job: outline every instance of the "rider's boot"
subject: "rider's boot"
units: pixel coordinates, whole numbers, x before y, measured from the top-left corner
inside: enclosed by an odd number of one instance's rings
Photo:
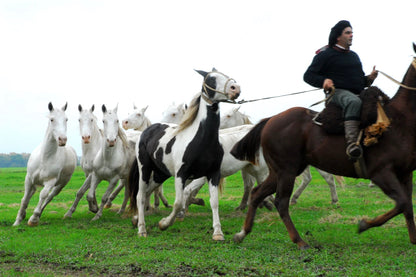
[[[349,120],[344,122],[345,132],[346,143],[347,145],[346,152],[350,159],[354,161],[354,162],[362,156],[362,149],[360,145],[357,141],[360,129],[359,130],[360,121],[354,120]]]

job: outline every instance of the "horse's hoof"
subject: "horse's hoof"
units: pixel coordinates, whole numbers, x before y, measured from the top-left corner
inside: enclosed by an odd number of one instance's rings
[[[138,233],[138,236],[141,237],[147,237],[147,233],[145,232],[141,232],[143,233]]]
[[[105,204],[104,208],[107,209],[111,208],[112,207],[112,203],[107,203],[109,204]]]
[[[217,235],[213,235],[213,240],[216,241],[224,241],[225,239],[223,234],[215,234]]]
[[[234,209],[238,211],[242,211],[248,206],[246,205],[239,205],[239,206]]]
[[[132,222],[133,227],[137,227],[138,225],[138,219],[135,217],[134,216],[131,220],[131,224]]]
[[[165,230],[170,226],[168,225],[161,221],[164,221],[162,220],[161,220],[158,225],[160,230],[164,231]]]
[[[38,222],[33,222],[29,220],[28,222],[28,226],[33,227],[34,227],[38,226]]]
[[[359,226],[358,233],[362,233],[362,232],[367,230],[368,229],[368,225],[366,221],[365,220],[361,220],[359,223]]]
[[[244,239],[245,235],[242,233],[243,231],[242,232],[235,234],[233,238],[233,241],[237,243],[241,243]]]
[[[305,243],[304,245],[300,246],[299,247],[300,250],[306,250],[310,248],[310,246],[309,245]]]
[[[101,218],[100,217],[100,216],[97,215],[93,217],[91,221],[96,221]]]

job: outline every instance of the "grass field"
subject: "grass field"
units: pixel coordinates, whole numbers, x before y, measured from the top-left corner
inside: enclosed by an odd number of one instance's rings
[[[23,195],[25,168],[1,169],[0,176],[0,276],[300,276],[416,276],[416,246],[410,244],[404,217],[398,216],[381,227],[371,229],[359,235],[357,222],[364,217],[372,218],[391,209],[393,203],[377,187],[371,188],[355,179],[347,179],[347,185],[343,188],[338,187],[339,205],[331,205],[329,187],[313,169],[313,181],[301,196],[296,205],[290,207],[292,218],[301,235],[313,248],[301,252],[290,240],[286,230],[276,211],[258,210],[253,231],[241,244],[232,242],[233,235],[241,229],[246,212],[236,211],[244,189],[239,174],[227,178],[224,191],[220,199],[220,216],[225,239],[224,243],[212,241],[212,220],[207,185],[199,193],[208,206],[191,206],[185,221],[178,221],[166,231],[160,231],[157,226],[159,220],[170,212],[169,208],[161,207],[159,211],[146,216],[148,238],[138,238],[136,228],[132,227],[129,216],[118,216],[116,212],[122,201],[122,193],[117,197],[112,208],[104,211],[102,218],[95,222],[91,222],[93,215],[88,209],[87,200],[83,198],[72,218],[63,220],[63,216],[75,199],[75,193],[84,181],[83,172],[78,167],[67,187],[46,207],[38,227],[29,227],[26,223],[38,201],[40,187],[30,202],[26,219],[19,227],[12,227]],[[173,183],[170,179],[164,186],[164,192],[171,204],[174,200]],[[104,181],[98,186],[97,197],[101,197],[107,185]]]

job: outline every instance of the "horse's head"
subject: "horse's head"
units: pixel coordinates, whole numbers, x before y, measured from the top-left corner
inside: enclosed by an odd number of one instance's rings
[[[204,76],[204,80],[202,88],[202,96],[206,101],[215,103],[216,102],[224,102],[229,100],[233,100],[239,97],[241,92],[240,87],[235,80],[222,73],[218,72],[214,67],[211,72],[207,72],[199,70],[196,71],[203,76]]]
[[[138,129],[143,124],[146,119],[145,112],[147,110],[148,106],[145,107],[141,109],[138,109],[134,104],[134,109],[132,113],[128,115],[128,117],[122,121],[122,125],[125,130],[132,129]]]
[[[80,134],[82,138],[82,140],[84,144],[88,144],[90,143],[93,132],[97,125],[97,119],[95,115],[93,114],[94,108],[94,104],[89,110],[87,109],[83,109],[81,105],[80,106],[79,104],[78,109],[80,113],[79,120]]]
[[[52,104],[51,101],[48,105],[49,113],[50,111],[49,118],[49,127],[48,127],[53,136],[56,140],[57,141],[59,146],[65,146],[67,142],[67,123],[68,119],[65,113],[65,112],[67,108],[67,103],[60,109],[55,109]]]
[[[248,117],[244,114],[240,112],[239,113],[240,106],[237,107],[232,109],[226,112],[220,119],[220,129],[228,128],[242,125],[246,123]]]
[[[103,129],[104,137],[106,141],[108,147],[112,147],[115,146],[117,140],[119,129],[119,122],[117,114],[117,109],[118,109],[117,105],[113,110],[107,110],[106,106],[102,104],[103,120]]]
[[[177,105],[173,104],[170,106],[169,106],[167,110],[163,112],[163,116],[161,122],[166,123],[170,123],[179,124],[183,117],[185,113],[187,106],[187,105],[182,103],[182,104]]]

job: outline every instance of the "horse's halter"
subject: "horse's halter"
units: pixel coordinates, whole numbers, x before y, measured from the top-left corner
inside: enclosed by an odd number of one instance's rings
[[[205,76],[203,84],[203,89],[204,89],[201,93],[202,98],[207,102],[207,103],[212,104],[216,102],[223,102],[236,103],[233,101],[228,99],[228,93],[225,92],[228,84],[231,81],[237,82],[232,78],[231,78],[224,74],[220,72],[215,71],[211,71]],[[211,73],[214,73],[219,74],[227,78],[227,80],[224,86],[224,91],[220,91],[213,88],[207,85],[206,82],[207,79]],[[207,88],[215,92],[223,95],[227,97],[227,100],[222,100],[212,101],[212,99],[210,99],[208,95]]]

